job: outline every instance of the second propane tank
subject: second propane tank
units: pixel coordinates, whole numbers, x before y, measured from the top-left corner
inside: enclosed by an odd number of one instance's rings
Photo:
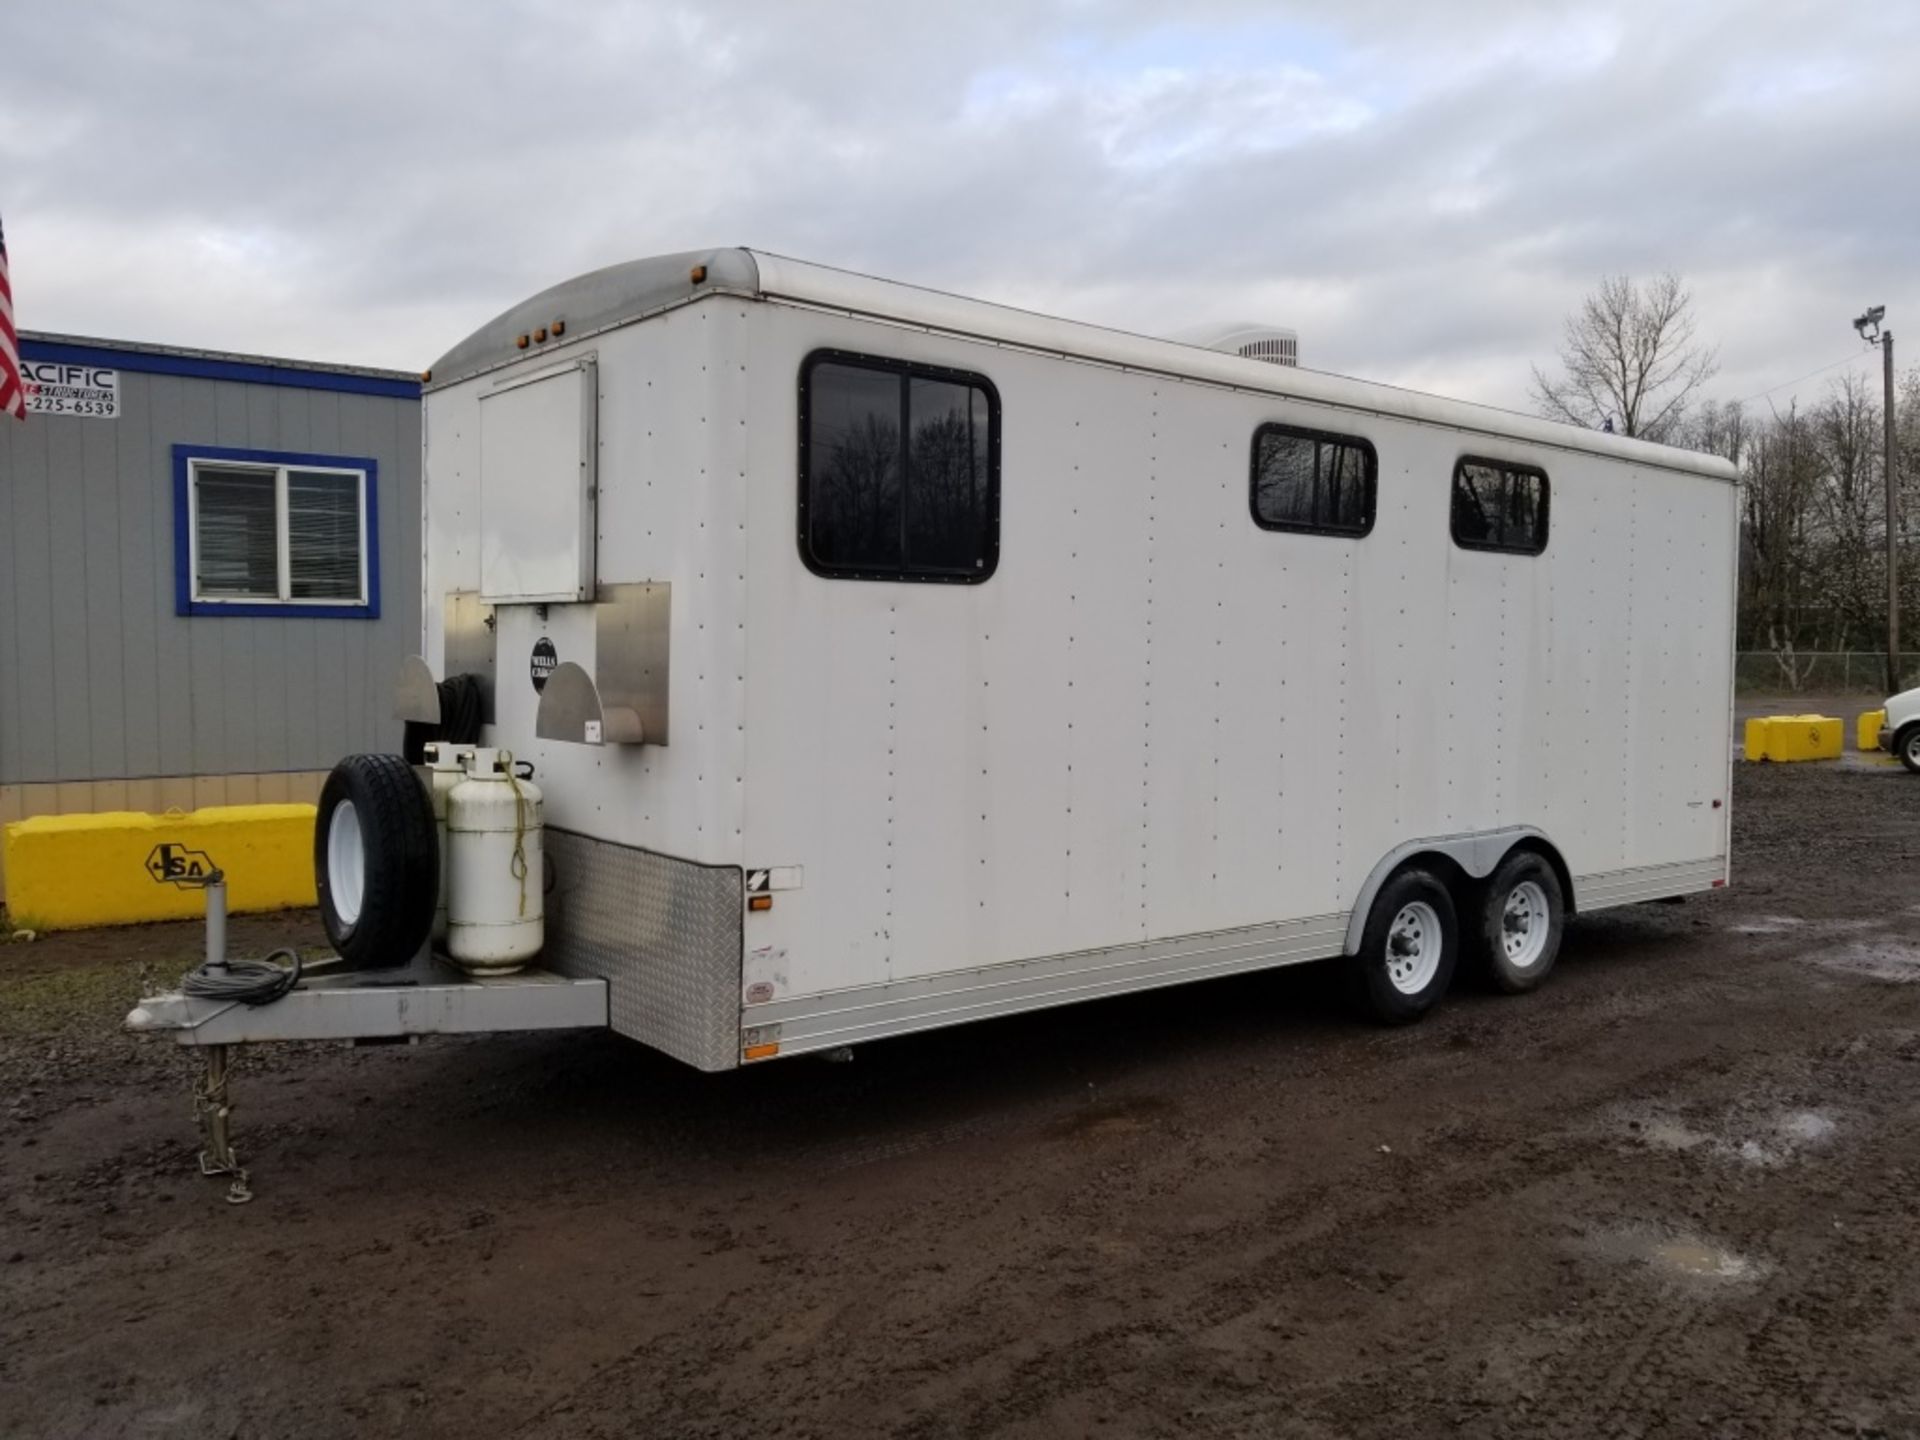
[[[429,742],[424,746],[423,765],[416,768],[428,792],[434,816],[439,857],[437,898],[430,938],[437,948],[443,948],[447,933],[449,850],[447,827],[448,798],[452,789],[464,779],[466,760],[472,755],[474,747],[441,742]]]
[[[512,754],[492,748],[477,748],[464,758],[465,776],[447,793],[448,884],[447,951],[460,968],[477,975],[501,975],[518,970],[542,949],[543,937],[542,795],[532,781],[515,774]]]

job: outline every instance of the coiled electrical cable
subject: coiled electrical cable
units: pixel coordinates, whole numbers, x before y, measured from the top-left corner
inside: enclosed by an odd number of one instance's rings
[[[302,968],[298,952],[283,946],[262,959],[243,959],[204,963],[183,977],[182,990],[186,995],[207,999],[223,1000],[257,1006],[278,1000],[294,989],[300,978]],[[271,962],[285,956],[289,963],[285,968]]]
[[[425,744],[436,741],[461,745],[477,744],[481,736],[483,691],[478,677],[460,673],[437,685],[441,721],[438,725],[410,721],[405,725],[402,754],[409,764],[423,764]]]

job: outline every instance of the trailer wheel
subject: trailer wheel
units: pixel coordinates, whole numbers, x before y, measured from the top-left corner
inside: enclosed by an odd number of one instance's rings
[[[1914,723],[1903,729],[1894,741],[1893,750],[1904,766],[1911,772],[1920,773],[1920,723]]]
[[[1556,961],[1564,926],[1564,897],[1557,874],[1543,856],[1524,849],[1509,855],[1480,888],[1473,940],[1474,962],[1481,978],[1491,988],[1509,995],[1532,991],[1549,975]]]
[[[1456,911],[1450,889],[1431,871],[1415,868],[1400,871],[1380,889],[1369,916],[1354,967],[1362,1009],[1385,1024],[1407,1024],[1422,1017],[1445,994],[1456,967],[1458,936]]]
[[[318,903],[329,941],[352,969],[401,967],[410,961],[430,934],[439,881],[437,840],[430,799],[409,765],[395,755],[355,755],[341,760],[327,777],[318,806],[314,838],[314,863]]]

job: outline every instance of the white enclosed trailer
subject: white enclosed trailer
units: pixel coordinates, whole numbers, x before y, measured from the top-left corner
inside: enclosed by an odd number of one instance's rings
[[[443,719],[438,681],[461,675],[472,739],[534,766],[546,811],[544,872],[503,881],[502,916],[527,918],[530,882],[544,891],[545,952],[527,975],[473,981],[419,950],[433,917],[434,815],[397,760],[357,756],[359,810],[324,797],[316,848],[323,909],[405,909],[389,959],[411,964],[370,984],[338,970],[382,949],[362,924],[327,973],[277,974],[244,1005],[235,975],[144,1002],[128,1023],[206,1048],[210,1168],[238,1171],[224,1136],[225,1046],[270,1039],[605,1025],[707,1070],[1212,976],[1340,956],[1376,1015],[1411,1020],[1445,992],[1459,955],[1505,991],[1529,990],[1551,969],[1564,914],[1702,891],[1727,881],[1737,489],[1724,461],[1474,406],[1032,314],[736,248],[659,257],[588,274],[512,308],[437,362],[425,391],[423,651],[402,673],[398,711],[421,723]]]
[[[1737,510],[1734,471],[1723,461],[1474,406],[1082,325],[737,248],[647,259],[582,276],[513,307],[436,363],[425,393],[425,662],[435,676],[480,674],[489,686],[485,740],[535,764],[546,799],[551,870],[545,967],[606,982],[611,1027],[706,1069],[1260,967],[1366,952],[1377,919],[1389,1019],[1424,1008],[1457,938],[1432,897],[1379,915],[1382,887],[1409,866],[1440,882],[1474,944],[1487,877],[1519,846],[1538,855],[1554,882],[1494,899],[1523,960],[1530,903],[1586,911],[1702,890],[1726,882]]]

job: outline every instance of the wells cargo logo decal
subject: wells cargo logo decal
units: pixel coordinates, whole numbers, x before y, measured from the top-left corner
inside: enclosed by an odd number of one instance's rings
[[[169,842],[164,842],[154,846],[145,863],[145,867],[156,883],[173,885],[183,888],[197,885],[218,869],[207,853]]]

